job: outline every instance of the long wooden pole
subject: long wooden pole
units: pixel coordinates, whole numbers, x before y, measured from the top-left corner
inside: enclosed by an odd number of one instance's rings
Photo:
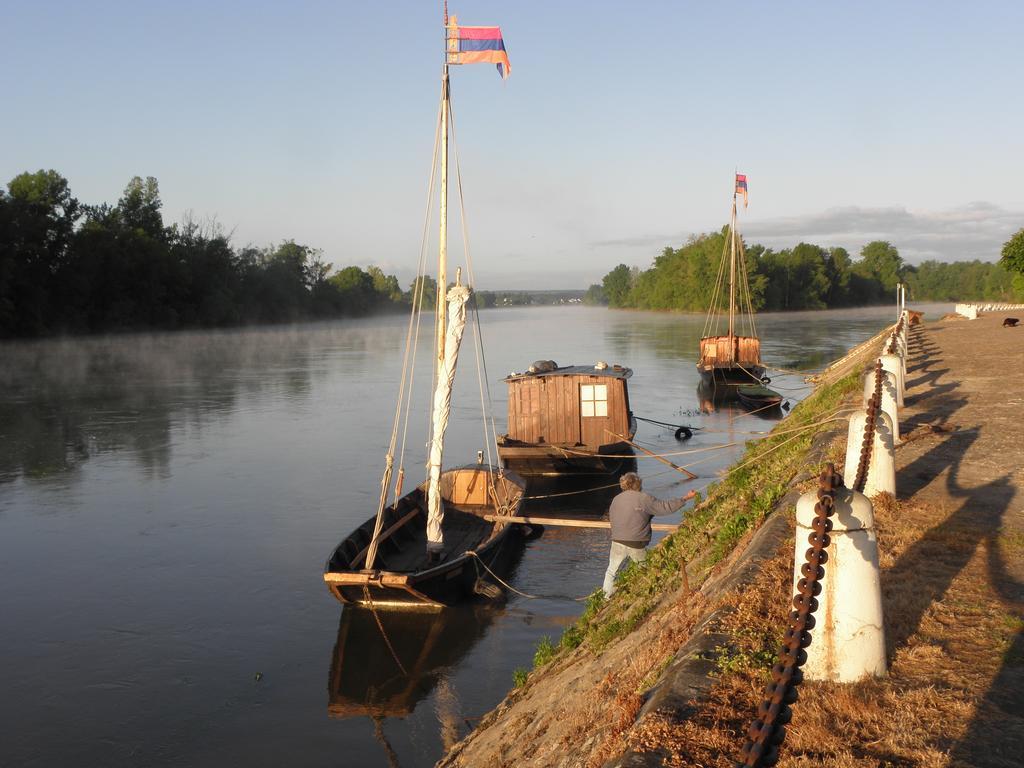
[[[540,516],[533,516],[483,515],[484,520],[498,522],[508,522],[522,524],[547,525],[557,527],[592,528],[610,528],[610,522],[605,520],[591,520],[571,518],[551,518]],[[676,531],[680,524],[661,523],[651,523],[651,529],[657,531]]]
[[[730,226],[730,266],[729,289],[729,323],[728,327],[729,345],[729,362],[735,362],[734,340],[735,336],[735,304],[736,270],[736,194],[734,189]]]
[[[441,179],[438,272],[437,279],[436,313],[437,323],[436,333],[437,343],[437,369],[440,370],[444,357],[446,322],[446,305],[445,301],[447,274],[447,219],[448,183],[448,133],[450,88],[449,69],[447,61],[444,66],[442,89]]]
[[[698,476],[687,469],[677,465],[665,458],[637,444],[628,438],[610,430],[605,431],[644,453],[656,459],[662,463],[678,471],[687,475],[690,480],[698,478]]]

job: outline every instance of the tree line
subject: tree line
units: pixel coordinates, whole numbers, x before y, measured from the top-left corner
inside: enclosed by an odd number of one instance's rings
[[[1005,256],[999,264],[979,261],[945,263],[928,260],[917,266],[904,263],[896,248],[887,241],[874,241],[862,247],[859,260],[853,260],[845,248],[826,248],[806,242],[777,252],[758,244],[745,246],[745,264],[754,309],[766,311],[806,310],[878,304],[893,301],[896,283],[906,283],[910,299],[921,301],[986,300],[1010,300],[1024,296],[1024,275],[1017,275]],[[647,271],[620,264],[606,274],[601,283],[589,286],[584,302],[627,308],[708,311],[728,234],[725,227],[721,232],[694,236],[678,250],[667,246]],[[1024,238],[1024,229],[1014,237]]]
[[[18,174],[0,194],[0,337],[28,337],[52,334],[224,326],[248,323],[280,323],[307,319],[357,315],[408,307],[414,286],[403,292],[396,277],[374,267],[349,266],[335,272],[318,249],[289,240],[270,247],[234,247],[218,225],[190,220],[168,226],[164,223],[157,179],[133,177],[116,204],[84,205],[73,196],[66,179],[53,170]],[[436,281],[427,277],[425,303],[433,307]]]

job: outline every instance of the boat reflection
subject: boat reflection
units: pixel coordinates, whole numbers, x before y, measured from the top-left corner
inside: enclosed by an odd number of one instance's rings
[[[368,716],[372,718],[403,717],[412,714],[418,704],[438,688],[447,686],[446,673],[463,659],[484,634],[500,610],[491,604],[472,603],[429,613],[415,610],[377,611],[361,608],[345,607],[342,612],[328,680],[328,715],[333,718]]]
[[[785,415],[784,411],[788,409],[788,403],[782,408],[776,406],[752,409],[743,405],[737,396],[735,388],[711,385],[707,385],[702,382],[696,389],[700,412],[704,414],[718,414],[728,416],[730,420],[743,416],[752,416],[769,421],[778,421]]]

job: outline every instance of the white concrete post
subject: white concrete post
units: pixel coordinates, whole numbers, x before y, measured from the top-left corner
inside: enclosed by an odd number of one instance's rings
[[[900,440],[900,431],[898,417],[897,391],[898,387],[896,375],[883,367],[881,395],[881,412],[888,414],[894,444]],[[864,378],[863,402],[866,409],[869,399],[873,396],[875,379],[873,370]]]
[[[807,679],[851,682],[871,676],[882,677],[886,675],[886,664],[877,541],[874,529],[872,504],[864,495],[845,488],[836,489],[829,546],[824,550],[827,554],[817,609],[814,614],[815,626],[810,631],[812,641],[806,650],[808,658],[802,669]],[[797,504],[794,587],[801,577],[799,567],[804,563],[817,500],[816,491],[802,495]]]
[[[895,446],[892,423],[888,414],[883,411],[879,413],[876,419],[871,457],[868,466],[863,494],[869,498],[883,492],[896,495]],[[850,488],[854,488],[867,421],[867,413],[862,411],[850,417],[844,473],[844,484]]]
[[[904,371],[901,358],[897,355],[889,354],[883,354],[879,358],[882,362],[882,369],[892,373],[896,379],[894,389],[894,395],[896,404],[902,407],[904,403],[905,384]],[[895,414],[890,414],[895,419]],[[896,430],[898,435],[898,426]]]

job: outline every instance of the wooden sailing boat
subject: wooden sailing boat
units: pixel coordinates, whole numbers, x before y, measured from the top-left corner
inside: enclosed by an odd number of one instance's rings
[[[422,257],[409,323],[402,379],[376,513],[339,543],[327,561],[323,579],[334,596],[343,603],[380,607],[415,607],[438,608],[458,602],[481,588],[481,579],[498,573],[509,554],[510,539],[518,532],[513,523],[501,519],[517,513],[526,486],[521,478],[496,466],[479,461],[477,465],[442,471],[443,443],[451,407],[451,395],[471,291],[461,284],[461,269],[456,272],[455,286],[447,290],[447,225],[449,132],[452,125],[450,98],[449,65],[487,61],[496,62],[503,77],[510,71],[499,27],[459,27],[454,16],[449,19],[445,5],[446,57],[442,75],[441,101],[435,147],[435,169],[439,143],[441,158],[440,220],[435,335],[435,372],[426,482],[403,496],[405,429],[392,503],[387,504],[401,420],[408,424],[409,397],[415,366],[415,344],[419,329],[419,313],[423,305],[424,265]],[[484,416],[484,435],[489,455],[494,441]],[[476,343],[481,343],[477,321]]]
[[[737,228],[737,193],[742,192],[746,205],[747,185],[745,175],[736,174],[731,214],[727,237],[700,345],[700,356],[697,365],[702,385],[709,388],[727,387],[734,388],[738,385],[759,383],[765,372],[760,355],[760,344],[755,325],[742,239]],[[727,332],[721,335],[719,327],[723,317],[727,317]]]

